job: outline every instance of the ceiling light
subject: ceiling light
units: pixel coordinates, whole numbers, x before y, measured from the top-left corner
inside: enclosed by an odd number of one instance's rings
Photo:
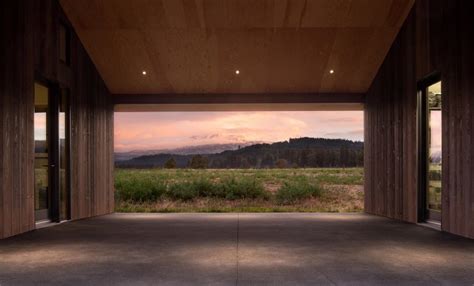
[[[240,71],[239,70],[235,70],[235,74],[238,75],[240,74]]]
[[[331,69],[329,72],[330,74],[334,74],[335,71]]]
[[[142,71],[142,75],[147,75],[147,72],[146,71]]]

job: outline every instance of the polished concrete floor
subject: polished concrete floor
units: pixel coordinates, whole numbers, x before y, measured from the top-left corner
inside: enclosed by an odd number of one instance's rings
[[[378,217],[360,214],[114,214],[37,230],[26,234],[0,241],[0,285],[241,285],[474,285],[474,240],[469,240],[415,225],[402,223]]]

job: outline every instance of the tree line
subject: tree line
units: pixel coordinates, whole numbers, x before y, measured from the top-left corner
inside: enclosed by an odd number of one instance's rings
[[[214,169],[233,168],[303,168],[340,167],[358,167],[363,166],[363,143],[339,139],[303,138],[298,138],[287,141],[270,144],[258,144],[231,151],[226,151],[218,154],[188,155],[182,155],[164,154],[144,156],[120,163],[119,167],[157,168],[190,168],[201,169],[210,168]]]

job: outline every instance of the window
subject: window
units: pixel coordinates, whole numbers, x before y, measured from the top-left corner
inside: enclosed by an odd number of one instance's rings
[[[432,223],[440,225],[441,221],[442,203],[442,84],[440,80],[440,76],[436,75],[428,78],[419,84],[419,167],[419,217],[419,221]]]
[[[64,64],[69,65],[70,63],[70,34],[69,30],[67,26],[63,24],[59,24],[59,58]]]

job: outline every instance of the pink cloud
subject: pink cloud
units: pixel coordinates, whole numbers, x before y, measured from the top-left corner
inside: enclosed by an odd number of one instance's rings
[[[305,137],[345,138],[352,140],[363,140],[363,111],[331,112],[312,111],[308,112],[178,112],[134,113],[115,113],[115,147],[117,151],[125,151],[145,149],[157,149],[174,148],[192,145],[235,143],[251,141],[268,142],[282,141],[290,138]]]

